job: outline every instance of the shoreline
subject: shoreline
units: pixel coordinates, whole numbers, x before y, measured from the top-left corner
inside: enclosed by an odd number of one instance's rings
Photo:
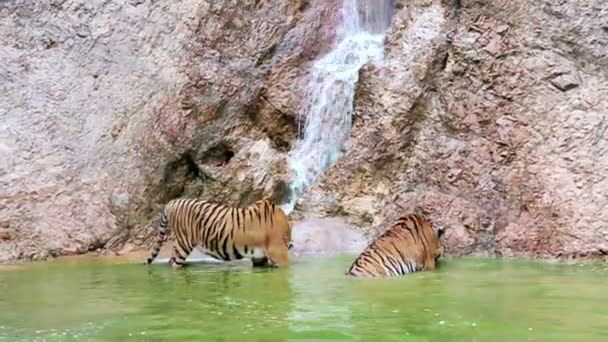
[[[65,255],[55,257],[51,257],[45,260],[28,261],[24,260],[16,263],[6,264],[0,264],[0,272],[21,270],[34,265],[49,263],[78,264],[92,262],[105,262],[115,264],[141,264],[143,267],[149,251],[146,249],[140,248],[119,254],[111,251],[89,252],[81,254]],[[548,264],[559,264],[572,266],[607,265],[608,259],[596,256],[591,256],[575,258],[536,258],[521,256],[506,257],[494,255],[482,254],[477,255],[457,256],[446,255],[441,261],[447,262],[465,259],[488,259],[509,262],[536,262]],[[198,263],[202,262],[207,263],[223,263],[194,250],[196,255],[192,255],[188,258],[189,262]],[[308,253],[301,255],[294,255],[293,258],[304,258],[321,259],[334,257],[341,254],[331,253],[327,253],[313,254]],[[168,256],[164,257],[160,255],[153,264],[161,264],[166,263]],[[344,254],[352,255],[352,253],[345,252]]]

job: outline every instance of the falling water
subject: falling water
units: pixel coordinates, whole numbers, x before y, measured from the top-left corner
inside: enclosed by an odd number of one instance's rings
[[[296,201],[306,188],[317,180],[338,158],[344,143],[350,134],[355,89],[358,78],[358,70],[369,61],[380,61],[384,57],[383,44],[385,31],[389,27],[395,0],[344,0],[341,10],[342,22],[337,34],[337,44],[330,52],[315,62],[312,67],[303,105],[299,114],[305,117],[305,124],[303,128],[303,137],[289,154],[289,165],[292,176],[290,200],[282,206],[288,213],[292,211]]]

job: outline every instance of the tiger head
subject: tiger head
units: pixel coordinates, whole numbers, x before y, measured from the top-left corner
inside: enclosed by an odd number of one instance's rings
[[[275,219],[276,225],[288,250],[290,250],[293,248],[292,233],[292,224],[289,219],[287,215],[279,206],[275,206]]]
[[[437,244],[438,244],[437,248],[435,252],[435,261],[436,261],[441,257],[442,257],[444,252],[445,252],[442,241],[443,234],[445,233],[445,229],[443,226],[435,224],[434,226],[433,224],[433,229],[435,232],[436,237],[437,235]]]
[[[432,223],[433,229],[437,238],[437,245],[435,253],[435,261],[437,261],[444,253],[444,249],[442,241],[445,232],[445,228],[441,225],[437,223]]]
[[[292,234],[292,225],[287,214],[283,210],[280,206],[275,205],[273,201],[267,198],[261,200],[256,203],[261,207],[268,206],[266,207],[272,208],[273,224],[271,230],[280,234],[282,240],[288,250],[293,249]]]
[[[442,238],[445,232],[445,229],[443,225],[433,221],[429,218],[424,209],[420,207],[414,208],[414,212],[418,215],[425,218],[432,228],[433,231],[436,238],[433,242],[433,247],[435,251],[434,256],[436,263],[439,258],[443,256],[444,252],[444,246],[443,248]]]

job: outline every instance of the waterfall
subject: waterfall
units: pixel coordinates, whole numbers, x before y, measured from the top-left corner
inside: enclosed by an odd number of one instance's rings
[[[350,134],[352,120],[354,95],[360,68],[368,62],[382,60],[384,56],[383,42],[386,30],[390,25],[394,5],[392,0],[344,0],[341,9],[342,21],[337,33],[336,45],[327,54],[314,62],[305,92],[304,104],[300,110],[299,115],[304,117],[305,124],[300,133],[302,138],[290,153],[288,162],[292,178],[288,202],[281,206],[288,214],[292,211],[299,196],[325,172],[338,158],[345,142]]]

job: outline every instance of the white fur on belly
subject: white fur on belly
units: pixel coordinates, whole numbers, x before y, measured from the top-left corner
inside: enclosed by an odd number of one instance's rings
[[[243,257],[250,258],[261,258],[266,256],[266,255],[263,248],[257,247],[252,248],[254,249],[248,249],[247,253],[244,252],[244,249],[239,249],[239,251]]]
[[[266,256],[264,249],[260,247],[254,247],[253,249],[249,248],[248,247],[247,253],[245,253],[243,248],[238,249],[240,254],[245,258],[262,258]],[[202,253],[212,257],[218,260],[222,260],[222,259],[218,253],[214,252],[211,251],[199,245],[197,248]]]

